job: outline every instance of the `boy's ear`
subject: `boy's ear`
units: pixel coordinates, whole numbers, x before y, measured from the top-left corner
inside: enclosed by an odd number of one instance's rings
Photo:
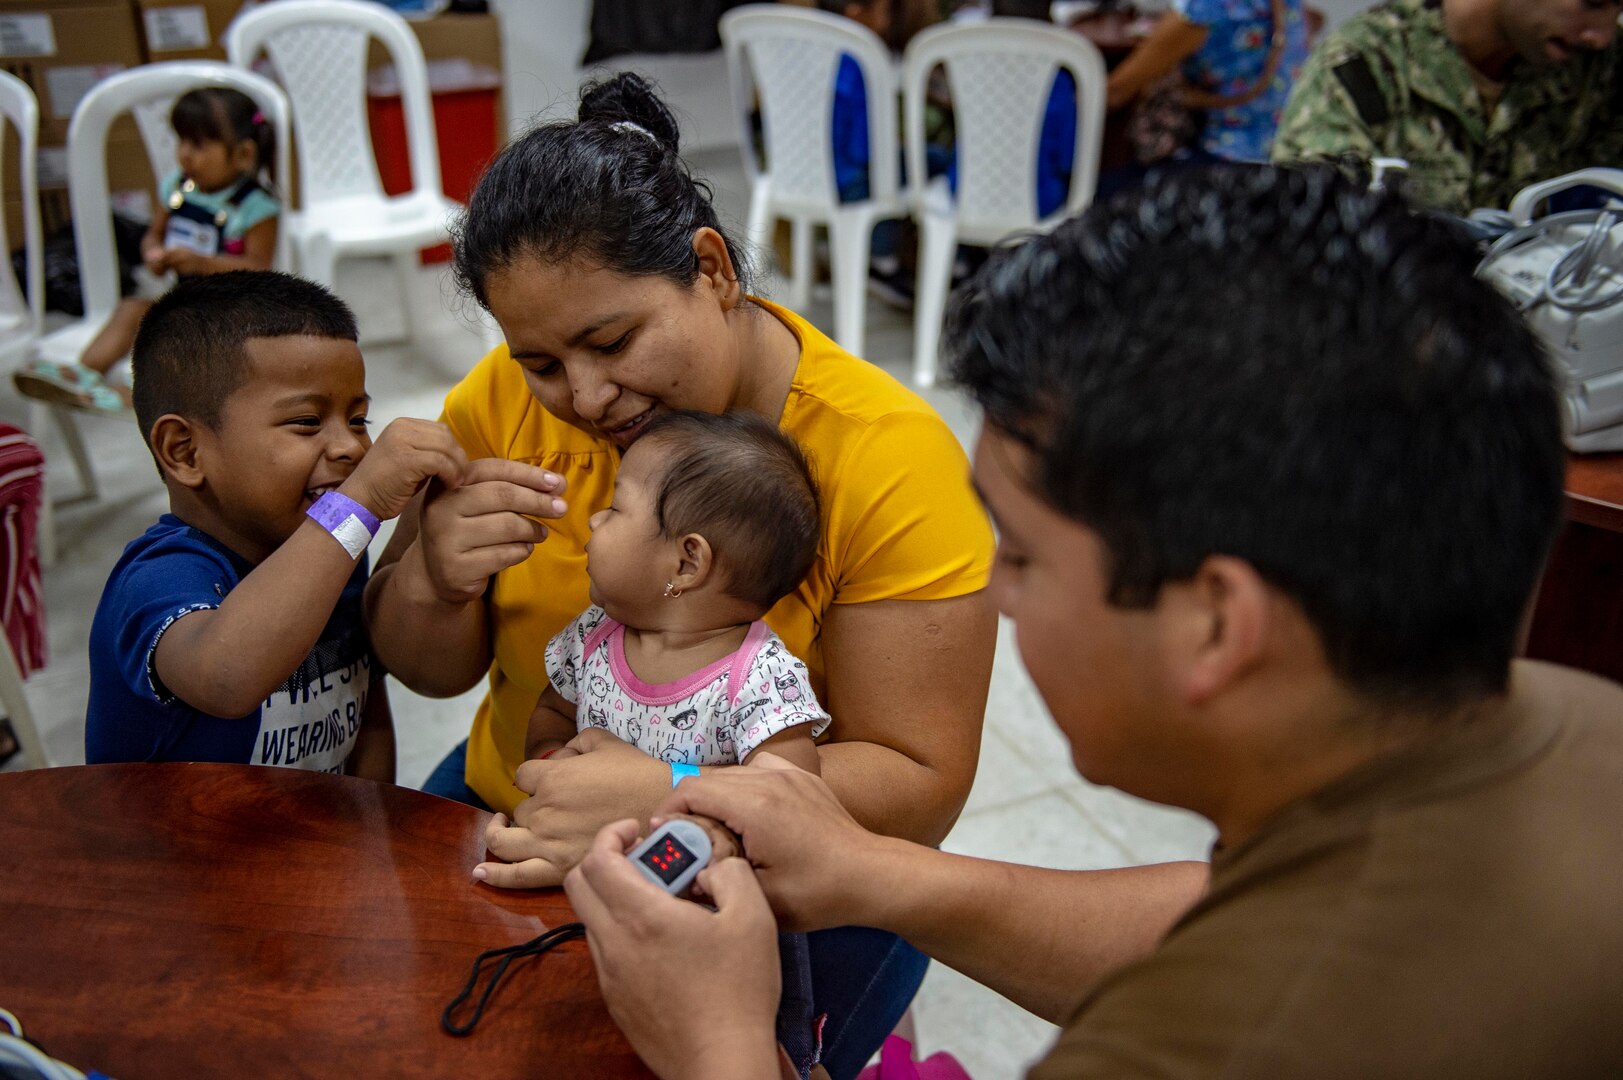
[[[699,587],[710,577],[714,568],[714,553],[707,540],[701,534],[689,533],[680,538],[677,543],[677,571],[671,582],[675,588],[685,591]]]
[[[151,449],[163,472],[185,488],[198,489],[206,480],[195,423],[175,414],[165,414],[154,422],[150,436]]]

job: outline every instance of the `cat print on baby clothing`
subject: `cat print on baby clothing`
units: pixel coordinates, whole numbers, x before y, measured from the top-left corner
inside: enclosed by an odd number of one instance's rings
[[[558,694],[577,705],[578,726],[598,726],[659,760],[700,765],[734,764],[746,758],[757,746],[781,731],[808,724],[814,736],[825,729],[830,719],[817,703],[805,665],[761,622],[753,623],[740,650],[679,681],[650,685],[637,677],[624,657],[624,628],[594,605],[550,641],[545,654],[548,673]]]

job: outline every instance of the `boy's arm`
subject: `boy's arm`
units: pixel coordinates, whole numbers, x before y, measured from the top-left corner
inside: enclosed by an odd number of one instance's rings
[[[217,608],[193,612],[175,621],[160,637],[152,660],[157,676],[168,691],[200,711],[227,719],[249,715],[300,664],[314,646],[355,566],[355,559],[314,519],[306,519],[287,540],[226,595]],[[394,517],[429,476],[456,484],[464,459],[448,429],[436,423],[403,418],[391,424],[339,490],[381,519]]]
[[[762,750],[767,750],[803,770],[820,776],[818,749],[811,733],[813,724],[809,722],[788,728],[773,735],[758,745],[743,759],[742,764],[748,764],[755,754]]]
[[[387,680],[379,676],[370,688],[360,728],[347,763],[347,772],[358,777],[393,784],[396,777],[396,748],[391,709],[386,690]]]
[[[574,755],[578,752],[564,746],[577,734],[576,706],[564,698],[550,683],[541,695],[530,717],[525,746],[525,759],[533,759],[549,753],[553,759]]]

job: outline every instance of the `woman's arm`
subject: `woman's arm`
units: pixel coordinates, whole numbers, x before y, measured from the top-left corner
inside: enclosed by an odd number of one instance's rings
[[[928,844],[940,843],[950,829],[966,799],[975,774],[996,636],[996,612],[985,590],[964,596],[930,602],[897,600],[833,606],[825,613],[822,631],[824,666],[828,673],[824,704],[833,719],[829,740],[820,747],[821,774],[854,817],[867,829]]]
[[[1107,105],[1111,108],[1118,108],[1134,100],[1159,79],[1176,70],[1181,63],[1203,47],[1209,34],[1208,28],[1187,21],[1175,11],[1167,11],[1156,23],[1150,32],[1110,74],[1107,83]]]
[[[403,515],[368,584],[365,596],[368,628],[374,648],[387,670],[411,690],[430,696],[451,697],[471,689],[488,671],[492,654],[484,595],[490,580],[499,571],[524,560],[548,532],[538,518],[562,515],[564,479],[530,464],[487,457],[469,464],[457,488],[433,483]]]
[[[361,724],[347,764],[350,775],[392,784],[396,777],[396,744],[392,720],[392,714],[386,690],[386,679],[378,678],[370,688]]]

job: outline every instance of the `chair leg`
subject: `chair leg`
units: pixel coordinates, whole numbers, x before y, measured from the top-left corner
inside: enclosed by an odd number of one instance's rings
[[[772,256],[772,232],[775,219],[771,209],[771,202],[766,192],[766,185],[763,179],[757,181],[752,192],[747,227],[747,236],[758,258],[766,259]]]
[[[41,768],[50,766],[49,757],[33,719],[32,711],[23,688],[23,679],[9,642],[0,630],[0,701],[15,732],[22,751],[33,767]]]
[[[322,234],[302,239],[297,252],[300,275],[335,291],[337,255],[335,248]]]
[[[65,407],[52,407],[51,412],[72,458],[81,482],[81,499],[92,500],[98,498],[99,492],[92,463],[73,411]]]
[[[867,275],[874,222],[872,216],[865,212],[843,212],[836,215],[830,226],[833,269],[834,319],[834,337],[837,343],[848,352],[859,357],[864,355]]]
[[[937,358],[940,331],[950,285],[953,259],[956,248],[956,229],[950,219],[923,214],[919,226],[921,236],[916,289],[915,319],[914,380],[919,387],[933,386],[936,380]]]
[[[41,566],[46,570],[56,565],[58,551],[57,525],[54,510],[54,486],[48,467],[43,470],[40,514],[36,534],[36,544]],[[47,404],[30,398],[29,409],[28,430],[37,441],[43,444],[51,410]]]
[[[392,258],[402,310],[402,328],[407,341],[415,340],[412,313],[415,284],[415,271],[418,264],[418,253],[415,249],[397,253]]]
[[[791,238],[792,246],[792,268],[788,291],[789,308],[801,313],[808,306],[812,292],[813,266],[813,222],[810,218],[797,217],[792,220]]]

